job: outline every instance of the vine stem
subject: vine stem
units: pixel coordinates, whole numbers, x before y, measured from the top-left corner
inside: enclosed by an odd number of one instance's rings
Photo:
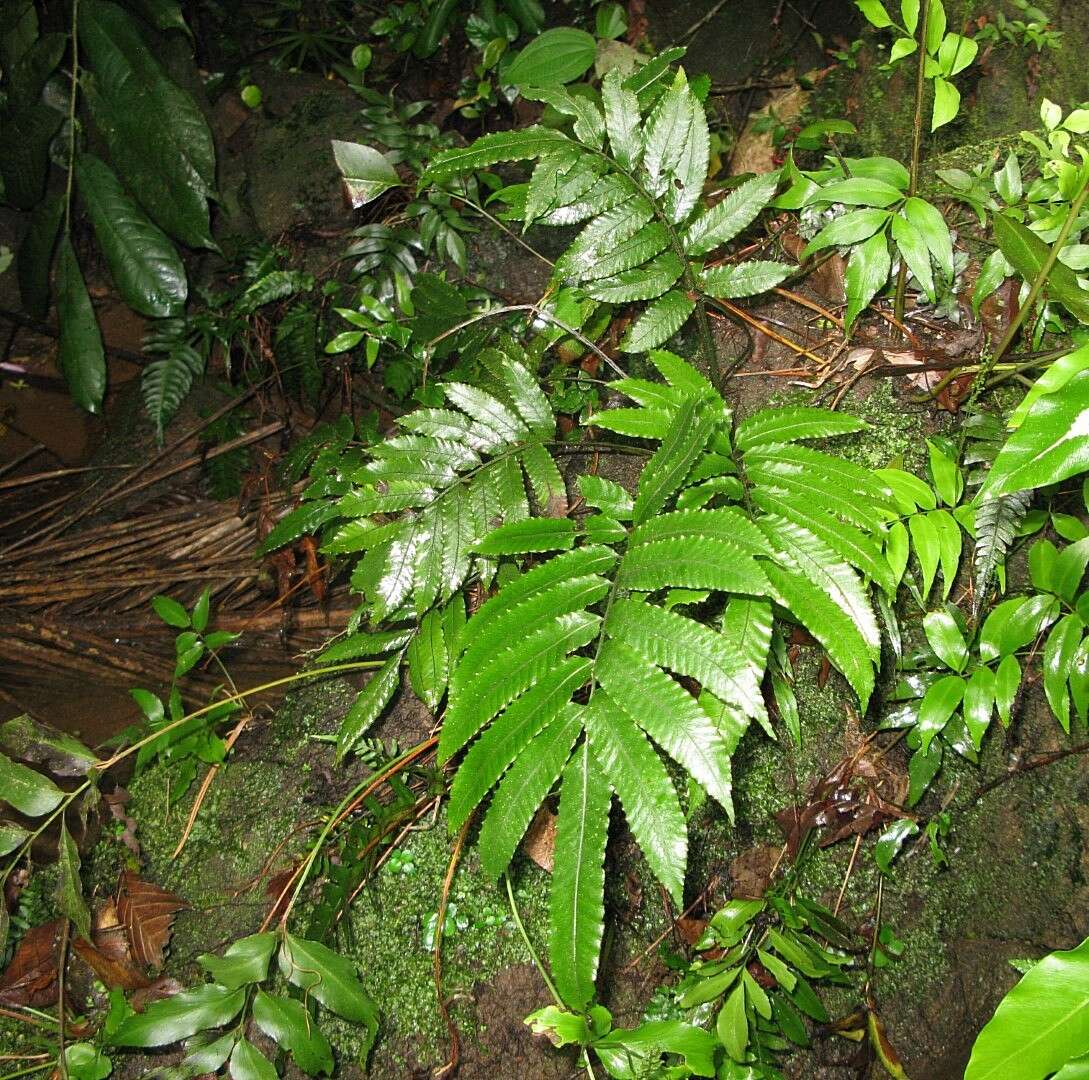
[[[915,95],[915,106],[913,122],[911,159],[910,164],[908,197],[913,197],[917,194],[920,160],[923,117],[923,102],[925,86],[925,66],[927,55],[926,45],[930,6],[929,0],[921,0],[919,16],[918,39],[918,58],[916,72]],[[906,296],[907,268],[905,260],[901,258],[896,287],[894,303],[894,314],[897,321],[903,322]]]
[[[72,0],[71,36],[72,60],[72,74],[68,115],[69,128],[68,151],[68,165],[66,182],[64,232],[66,236],[70,235],[71,217],[71,208],[73,185],[76,136],[76,113],[79,79],[78,26],[79,0]]]
[[[529,937],[522,920],[516,903],[509,874],[504,874],[507,895],[513,919],[533,963],[539,972],[557,1007],[562,1009],[566,1008],[548,972],[544,966]]]
[[[1070,234],[1089,193],[1089,183],[1086,183],[1071,204],[1061,229],[1050,249],[1047,257],[1034,279],[1026,300],[1020,307],[993,356],[993,363],[1000,361],[1019,331],[1025,319],[1036,303],[1057,261],[1060,252]]]

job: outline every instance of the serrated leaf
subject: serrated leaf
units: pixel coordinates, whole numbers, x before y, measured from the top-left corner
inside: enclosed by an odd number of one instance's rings
[[[739,547],[725,540],[697,536],[649,542],[634,548],[625,556],[618,571],[617,583],[625,588],[650,592],[669,587],[716,590],[729,593],[766,594],[768,587],[765,577],[756,561]]]
[[[736,265],[724,265],[704,271],[702,281],[704,288],[709,295],[719,298],[737,298],[757,295],[772,289],[789,276],[795,268],[785,264],[759,260],[749,260]]]
[[[595,674],[612,699],[672,758],[685,769],[733,816],[731,768],[729,750],[720,733],[694,698],[674,680],[629,646],[613,638],[604,643],[598,657]]]
[[[494,880],[506,870],[536,811],[562,772],[575,741],[582,729],[582,707],[570,704],[539,733],[513,763],[500,782],[481,825],[478,843],[482,865],[487,875]]]
[[[705,447],[721,415],[708,399],[689,396],[676,411],[665,439],[659,449],[647,464],[640,477],[638,494],[634,504],[633,521],[637,526],[659,512],[670,496],[679,489],[695,458]]]
[[[645,658],[678,673],[693,678],[751,718],[763,713],[763,703],[758,693],[754,695],[747,665],[723,637],[700,623],[671,611],[666,611],[654,605],[621,598],[612,603],[606,623],[606,632],[629,645]]]
[[[658,347],[680,330],[695,309],[696,303],[682,290],[671,290],[651,303],[637,320],[630,326],[620,344],[621,350],[627,352],[645,352]]]
[[[739,450],[747,450],[754,446],[822,438],[868,430],[869,425],[857,418],[823,409],[807,407],[767,409],[754,413],[738,425],[735,434],[735,442]]]
[[[666,251],[638,269],[624,271],[611,277],[593,281],[585,285],[585,292],[594,299],[615,304],[622,304],[637,300],[650,300],[662,295],[674,285],[684,272],[685,265],[672,249]]]
[[[566,518],[532,518],[522,521],[510,522],[488,533],[475,547],[476,553],[491,557],[525,553],[564,550],[572,548],[575,538],[575,522]]]
[[[727,195],[725,199],[700,215],[688,227],[685,238],[685,248],[690,256],[703,255],[727,243],[736,237],[754,221],[759,214],[771,201],[779,184],[779,173],[773,172],[758,176],[741,184]]]
[[[556,272],[562,280],[581,281],[612,248],[616,244],[624,242],[637,233],[654,217],[654,210],[650,203],[642,197],[632,197],[602,212],[584,227],[556,262]]]
[[[592,754],[620,801],[629,825],[652,871],[676,903],[682,903],[687,853],[687,832],[676,790],[655,750],[624,710],[605,693],[597,691],[585,710],[584,723]]]
[[[678,161],[670,170],[670,181],[665,191],[664,206],[666,216],[675,225],[681,225],[701,201],[709,163],[709,134],[707,120],[702,103],[689,91],[687,100],[690,122],[682,151]]]
[[[410,683],[414,692],[432,711],[436,710],[445,692],[449,669],[449,657],[444,635],[443,614],[434,608],[421,619],[419,628],[407,650],[407,659]]]
[[[607,132],[612,155],[623,169],[630,170],[637,164],[642,152],[642,144],[639,134],[641,121],[638,100],[635,94],[624,86],[620,71],[614,67],[604,78],[601,91]]]
[[[357,696],[340,726],[337,737],[337,761],[342,760],[351,750],[359,739],[372,725],[391,700],[399,684],[401,655],[396,654],[384,663],[369,679],[365,687]]]
[[[489,134],[481,137],[467,147],[442,151],[430,161],[421,178],[421,182],[441,182],[461,173],[472,172],[503,162],[537,159],[543,152],[571,142],[566,136],[556,130],[535,125],[527,128]]]
[[[448,806],[448,821],[452,831],[460,826],[511,764],[525,749],[532,739],[561,713],[575,691],[586,681],[593,665],[586,657],[572,657],[555,664],[523,694],[515,699],[470,748],[458,770],[451,788]]]
[[[556,850],[564,853],[564,858],[557,861],[552,878],[549,947],[553,977],[562,1000],[571,1010],[582,1011],[593,997],[604,924],[604,858],[612,793],[592,758],[585,740],[575,751],[563,774],[556,834]]]
[[[177,342],[161,359],[153,360],[144,370],[141,383],[141,390],[147,414],[154,424],[158,442],[162,445],[165,428],[189,393],[194,380],[203,374],[205,366],[205,357],[187,342]]]
[[[835,667],[843,674],[858,696],[863,712],[868,704],[874,685],[874,672],[870,657],[870,648],[854,623],[828,595],[804,577],[769,563],[765,568],[768,578],[777,592],[777,600],[823,645]]]

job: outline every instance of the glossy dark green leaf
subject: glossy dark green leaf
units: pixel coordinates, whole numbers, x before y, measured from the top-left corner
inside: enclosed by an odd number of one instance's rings
[[[269,962],[278,942],[277,934],[269,932],[252,935],[233,942],[221,957],[213,954],[204,954],[198,957],[198,962],[212,977],[214,981],[233,991],[247,984],[262,982],[267,978]]]
[[[1026,226],[1005,214],[996,214],[991,218],[996,241],[1007,260],[1027,282],[1032,283],[1043,268],[1049,253],[1048,245]],[[1056,262],[1049,273],[1044,293],[1062,304],[1079,321],[1089,324],[1089,292],[1081,288],[1073,271],[1060,262]]]
[[[64,210],[63,197],[57,195],[41,201],[35,208],[30,218],[30,223],[17,252],[16,267],[21,300],[28,314],[40,319],[46,318],[50,304],[50,274]]]
[[[255,1023],[282,1048],[290,1053],[296,1065],[309,1075],[331,1074],[335,1065],[329,1042],[302,1004],[293,999],[271,995],[259,989],[253,1004],[253,1015]]]
[[[20,209],[27,210],[33,207],[44,195],[49,167],[49,145],[63,123],[63,115],[55,109],[36,101],[24,106],[0,121],[0,140],[5,150],[0,156],[0,176],[3,180],[5,200]]]
[[[739,1062],[745,1059],[749,1038],[748,1023],[745,1006],[745,988],[743,982],[737,982],[719,1011],[716,1022],[716,1030],[720,1041],[732,1059]]]
[[[929,687],[919,707],[917,725],[921,740],[921,750],[925,754],[933,740],[943,728],[960,705],[964,695],[966,683],[961,677],[951,675],[939,679]]]
[[[229,1059],[229,1073],[232,1080],[278,1080],[278,1073],[270,1061],[244,1037],[238,1040]]]
[[[72,396],[78,405],[90,412],[97,412],[101,406],[106,386],[106,361],[99,327],[80,268],[68,237],[63,237],[60,243],[56,275],[57,305],[60,327],[59,361]]]
[[[968,648],[963,636],[954,618],[945,610],[931,611],[924,617],[923,624],[928,642],[938,658],[950,668],[958,673],[963,671],[968,661]]]
[[[385,662],[369,679],[363,690],[359,693],[342,722],[337,737],[337,759],[341,760],[349,753],[361,736],[366,733],[391,700],[399,684],[400,676],[401,654],[396,654]]]
[[[40,773],[12,760],[0,753],[0,799],[28,817],[37,817],[47,814],[59,805],[63,797],[63,793],[52,780]]]
[[[853,248],[849,258],[845,277],[848,305],[844,318],[845,327],[849,329],[862,311],[866,309],[888,280],[891,263],[887,240],[884,233],[877,233]]]
[[[136,311],[150,317],[165,317],[180,314],[185,305],[188,289],[184,265],[172,242],[144,213],[128,195],[109,166],[92,154],[82,153],[77,156],[75,172],[79,193],[92,223],[115,284],[124,301]]]
[[[287,933],[279,954],[279,969],[291,983],[311,995],[327,1008],[353,1023],[363,1024],[370,1030],[376,1029],[378,1014],[377,1007],[359,980],[352,962],[318,942],[303,939]]]
[[[222,1026],[228,1023],[242,1010],[247,994],[243,989],[233,991],[209,982],[194,990],[150,1003],[142,1013],[126,1017],[109,1038],[112,1043],[120,1046],[143,1047],[164,1046],[185,1039],[199,1031]]]

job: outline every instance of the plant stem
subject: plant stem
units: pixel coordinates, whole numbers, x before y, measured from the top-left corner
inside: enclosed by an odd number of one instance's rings
[[[505,874],[504,877],[509,903],[514,921],[533,963],[539,972],[557,1007],[563,1009],[565,1006],[528,936],[518,910],[513,892],[509,874]]]
[[[1059,254],[1070,234],[1074,224],[1089,194],[1089,184],[1085,184],[1071,205],[1059,234],[1052,245],[1044,262],[1032,283],[1028,296],[1016,314],[994,354],[994,362],[998,362],[1012,343],[1025,319],[1034,307],[1056,263]]]
[[[65,198],[64,229],[65,236],[70,235],[71,213],[76,135],[76,112],[79,78],[78,33],[78,20],[79,0],[72,0],[71,37],[72,59],[72,72],[68,118],[69,128],[68,151],[68,163]]]
[[[913,198],[917,193],[922,134],[925,81],[926,46],[930,4],[928,0],[921,0],[919,15],[918,36],[918,56],[916,72],[915,101],[913,124],[908,196]],[[894,299],[894,315],[898,321],[903,322],[906,296],[907,268],[905,260],[901,257]]]

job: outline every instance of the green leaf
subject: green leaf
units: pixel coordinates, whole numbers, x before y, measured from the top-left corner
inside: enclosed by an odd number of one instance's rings
[[[191,246],[215,247],[208,230],[207,197],[215,193],[215,158],[213,138],[203,115],[189,94],[167,77],[129,14],[108,0],[88,0],[80,6],[79,42],[94,72],[93,79],[83,84],[95,123],[105,138],[112,162],[149,215],[171,235]]]
[[[574,753],[563,774],[555,842],[556,850],[565,854],[556,863],[552,878],[549,947],[553,977],[561,998],[569,1008],[582,1012],[593,997],[604,924],[604,858],[612,793],[592,758],[588,744],[584,740]]]
[[[333,139],[331,143],[336,164],[342,178],[349,203],[353,209],[358,209],[377,198],[391,188],[401,185],[401,180],[392,164],[379,150],[367,145]]]
[[[399,684],[400,674],[401,654],[396,654],[386,661],[378,671],[371,675],[365,687],[358,695],[341,723],[337,737],[337,760],[341,761],[352,749],[362,735],[366,733],[391,700]]]
[[[1013,654],[1004,656],[996,671],[995,682],[995,707],[1004,726],[1008,727],[1011,721],[1012,710],[1021,681],[1022,673],[1017,659]]]
[[[729,193],[725,199],[695,218],[688,227],[685,237],[685,248],[690,256],[703,255],[727,243],[739,235],[751,224],[772,199],[779,184],[779,173],[773,172],[758,176],[743,183]]]
[[[64,793],[46,776],[0,754],[0,799],[28,817],[39,817],[49,813],[59,805]]]
[[[844,318],[845,327],[849,329],[862,311],[866,309],[877,294],[885,285],[888,279],[891,263],[887,240],[883,233],[877,233],[853,249],[849,258],[845,276],[845,283],[848,300],[848,305]]]
[[[691,93],[682,70],[675,72],[673,84],[662,94],[647,120],[644,131],[644,148],[643,167],[648,178],[645,186],[655,197],[664,197],[674,169],[681,159],[690,134],[692,119],[690,104]]]
[[[952,121],[957,116],[960,106],[960,92],[952,83],[941,77],[933,78],[934,96],[933,109],[930,131],[934,132],[940,127]]]
[[[885,208],[904,199],[904,192],[886,181],[874,178],[858,176],[835,181],[818,188],[810,198],[809,203],[838,203],[880,208]]]
[[[721,734],[694,698],[673,679],[622,641],[612,639],[603,643],[594,672],[612,700],[622,709],[672,758],[685,769],[732,815],[730,751]]]
[[[1021,425],[1003,445],[979,494],[981,500],[1056,483],[1085,471],[1089,466],[1089,371],[1082,371],[1069,380],[1059,392],[1043,395],[1034,402]]]
[[[949,229],[940,211],[923,199],[916,197],[906,199],[903,210],[908,220],[918,231],[927,245],[934,260],[948,280],[952,280],[954,274],[952,241]]]
[[[179,629],[190,629],[191,620],[188,612],[179,602],[165,595],[157,595],[152,598],[151,603],[154,611],[163,622],[172,627]]]
[[[56,271],[57,307],[60,326],[59,363],[75,403],[89,412],[97,413],[103,400],[106,384],[106,362],[99,326],[70,239],[66,236],[61,239]]]
[[[635,353],[648,351],[662,345],[681,329],[695,309],[696,301],[680,290],[671,290],[652,302],[638,319],[630,326],[620,344],[621,351]]]
[[[70,1080],[103,1080],[111,1074],[113,1066],[109,1058],[104,1055],[98,1047],[86,1042],[68,1043],[64,1049],[66,1073]]]
[[[702,278],[702,284],[709,295],[718,298],[735,298],[752,296],[768,291],[790,276],[795,268],[785,264],[759,260],[749,260],[736,265],[723,265],[704,271]]]
[[[908,526],[913,547],[921,569],[922,579],[921,597],[924,604],[931,590],[939,562],[940,550],[938,532],[933,520],[927,514],[916,514],[909,519]]]
[[[922,754],[926,754],[934,738],[943,728],[960,705],[964,695],[966,683],[959,675],[949,675],[939,679],[928,688],[919,707],[916,726],[920,736]]]
[[[315,998],[324,1006],[348,1021],[364,1025],[372,1036],[377,1027],[378,1009],[358,979],[352,962],[318,942],[303,939],[290,934],[285,934],[278,958],[280,970],[289,982]]]
[[[575,741],[582,729],[582,708],[569,703],[560,715],[544,728],[518,757],[500,782],[481,825],[478,843],[483,869],[492,880],[497,879],[507,868],[536,811],[562,772]]]
[[[891,824],[879,837],[874,848],[874,855],[875,861],[881,873],[888,875],[892,870],[892,863],[903,848],[904,843],[919,831],[918,824],[909,818],[901,818]]]
[[[705,447],[721,416],[721,410],[709,400],[693,396],[686,398],[673,417],[668,433],[660,448],[646,465],[640,477],[638,494],[634,504],[633,521],[637,526],[659,512],[668,500],[681,486],[696,457]]]
[[[23,211],[34,207],[44,195],[49,171],[49,148],[63,121],[62,113],[38,101],[19,107],[0,122],[0,135],[6,151],[0,157],[0,178],[3,182],[5,200]]]
[[[989,613],[980,632],[979,647],[980,657],[986,662],[1013,653],[1027,645],[1053,621],[1058,611],[1058,601],[1050,595],[1038,595],[1031,597],[1017,597],[1001,602]]]
[[[1089,940],[1071,951],[1050,953],[1031,969],[1000,1003],[994,1015],[976,1039],[964,1080],[1042,1080],[1071,1059],[1085,1054],[1089,1047]]]
[[[174,344],[161,359],[153,361],[144,370],[141,387],[146,412],[155,425],[157,441],[162,445],[165,428],[188,394],[194,380],[203,374],[205,366],[205,357],[185,340]]]
[[[715,1073],[716,1040],[712,1034],[702,1028],[676,1020],[644,1022],[634,1030],[614,1029],[605,1036],[594,1041],[594,1052],[613,1076],[643,1075],[637,1072],[628,1072],[634,1063],[638,1069],[645,1061],[648,1068],[656,1066],[662,1054],[675,1054],[682,1058],[685,1070],[695,1077],[712,1077]]]
[[[309,1075],[333,1074],[334,1061],[330,1044],[302,1004],[296,1000],[271,995],[259,989],[253,1004],[253,1019],[260,1029],[291,1055],[296,1065]]]
[[[870,24],[879,29],[893,25],[885,9],[880,0],[855,0],[856,5]]]
[[[48,313],[50,302],[50,274],[64,209],[63,199],[58,195],[39,202],[31,215],[29,225],[18,250],[16,261],[16,269],[22,303],[28,314],[36,318],[44,319]]]
[[[938,48],[937,57],[943,75],[946,79],[951,78],[967,68],[975,60],[978,50],[978,46],[975,40],[955,33],[949,33],[944,35]]]
[[[747,450],[755,446],[822,438],[868,430],[869,426],[858,418],[824,409],[800,406],[787,408],[764,409],[750,415],[737,426],[734,439],[739,450]]]
[[[1085,630],[1085,625],[1077,614],[1068,614],[1058,621],[1051,630],[1044,648],[1043,663],[1045,694],[1052,711],[1066,732],[1070,732],[1070,700],[1067,685],[1072,673],[1076,655]]]
[[[864,208],[849,212],[834,219],[820,230],[807,245],[801,256],[803,261],[819,250],[834,246],[850,246],[868,238],[881,229],[893,216],[891,212],[884,209]]]
[[[716,1030],[720,1041],[732,1059],[739,1062],[745,1060],[749,1039],[748,1023],[745,1007],[745,990],[743,982],[738,982],[729,995],[719,1011],[716,1022]]]
[[[109,1038],[114,1045],[137,1047],[156,1047],[178,1042],[200,1031],[225,1025],[237,1016],[245,1003],[246,991],[242,989],[232,991],[215,984],[205,984],[194,990],[151,1002],[142,1013],[126,1017]]]
[[[1026,226],[1005,214],[994,214],[992,220],[995,237],[1004,256],[1025,280],[1031,283],[1038,276],[1049,256],[1049,246]],[[1060,262],[1056,262],[1049,273],[1046,285],[1046,294],[1061,304],[1080,322],[1089,323],[1089,292],[1081,288],[1074,272]]]
[[[579,491],[587,505],[599,509],[617,520],[630,520],[633,512],[633,500],[626,490],[616,482],[591,474],[584,474],[578,478]]]
[[[20,826],[6,822],[0,822],[0,856],[4,856],[9,854],[24,843],[31,835],[28,830]]]
[[[652,871],[676,903],[682,904],[687,852],[687,834],[684,816],[673,784],[656,751],[625,711],[605,693],[597,691],[587,706],[584,721],[591,750],[605,777],[619,798],[630,828]]]
[[[575,537],[575,523],[567,518],[554,518],[544,517],[506,523],[489,533],[473,547],[477,553],[491,557],[526,553],[572,549]]]
[[[566,27],[559,27],[544,31],[517,54],[506,69],[504,77],[508,84],[516,86],[548,86],[568,83],[580,77],[593,65],[596,53],[596,44],[593,37],[585,31]]]
[[[942,0],[930,0],[926,29],[926,39],[925,43],[927,52],[932,55],[936,53],[945,34],[947,23],[947,17]]]
[[[932,304],[936,302],[936,292],[931,264],[931,253],[921,234],[908,219],[900,214],[895,214],[892,219],[892,235],[899,251],[911,272]]]
[[[115,285],[125,302],[137,312],[150,317],[166,317],[181,314],[188,292],[185,268],[172,242],[144,213],[128,195],[109,166],[92,154],[82,153],[76,157],[75,175],[80,195],[94,228]]]
[[[592,281],[585,286],[585,292],[594,299],[604,302],[620,304],[638,300],[649,300],[658,297],[671,288],[684,273],[685,265],[673,250],[667,250],[647,264],[637,269],[627,270],[610,277]]]
[[[448,820],[451,830],[459,828],[511,763],[515,761],[534,737],[559,715],[572,696],[586,681],[592,669],[591,661],[583,657],[572,657],[556,664],[505,710],[471,747],[458,770],[451,788],[448,806]]]
[[[449,672],[449,656],[444,636],[443,613],[433,608],[421,620],[419,628],[407,650],[407,658],[410,683],[416,696],[433,711],[437,709],[445,691]]]
[[[614,68],[603,79],[601,91],[607,133],[612,155],[623,169],[630,170],[637,164],[642,152],[642,144],[639,133],[640,125],[640,113],[637,96],[623,85],[623,78],[619,70]]]
[[[968,647],[956,622],[946,610],[930,611],[923,619],[924,630],[929,644],[940,660],[957,673],[963,672],[968,662]]]
[[[227,949],[222,957],[212,954],[204,954],[198,957],[198,962],[212,977],[214,981],[230,990],[236,990],[248,984],[263,982],[267,978],[270,959],[278,943],[277,935],[273,933],[259,933],[234,941]]]
[[[58,860],[59,874],[56,895],[58,910],[71,921],[79,935],[86,941],[91,941],[91,917],[83,892],[80,874],[80,861],[77,846],[70,834],[62,815],[58,847]]]
[[[891,65],[907,56],[911,55],[918,49],[918,43],[916,39],[912,37],[899,37],[893,44],[890,50],[889,61]]]
[[[712,589],[724,592],[766,595],[768,590],[767,581],[758,564],[739,547],[724,540],[696,536],[652,542],[638,546],[625,556],[618,571],[617,582],[624,588],[652,592],[665,587],[678,587],[696,589]]]
[[[717,696],[751,718],[762,715],[764,708],[762,698],[752,690],[750,673],[744,657],[740,656],[721,635],[693,620],[650,604],[619,598],[612,603],[606,622],[607,632],[623,641],[649,661],[695,679]]]
[[[238,1040],[231,1054],[229,1065],[229,1072],[232,1080],[278,1080],[278,1074],[275,1068],[244,1036]]]
[[[537,159],[543,152],[571,143],[568,138],[556,130],[535,125],[525,128],[489,134],[476,140],[467,147],[443,151],[431,160],[421,178],[421,182],[440,182],[461,173],[476,171],[503,162]]]
[[[825,648],[832,662],[845,677],[857,694],[861,707],[865,710],[874,686],[874,673],[870,658],[870,649],[856,625],[828,595],[804,577],[770,563],[765,566],[765,570],[776,594],[777,601],[791,613]]]

